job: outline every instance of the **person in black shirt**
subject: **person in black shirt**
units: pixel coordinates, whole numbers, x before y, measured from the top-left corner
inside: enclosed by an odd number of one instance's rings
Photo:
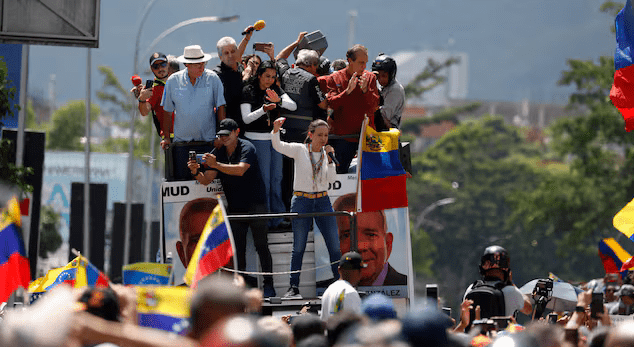
[[[264,187],[258,166],[258,161],[255,154],[255,147],[247,140],[238,137],[239,131],[238,124],[233,120],[228,118],[221,121],[217,134],[222,145],[203,155],[204,166],[210,169],[201,169],[201,165],[194,160],[188,161],[188,167],[191,171],[193,176],[202,184],[207,185],[217,177],[221,180],[222,186],[228,203],[227,210],[228,214],[264,213],[268,212],[265,201]],[[272,273],[272,258],[268,246],[268,229],[265,220],[249,220],[245,221],[230,221],[237,253],[238,270],[242,271],[246,270],[246,235],[250,226],[263,272]],[[263,297],[275,297],[275,292],[272,275],[266,275],[264,278]]]

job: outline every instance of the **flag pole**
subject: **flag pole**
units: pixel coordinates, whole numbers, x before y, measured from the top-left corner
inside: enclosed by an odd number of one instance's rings
[[[237,264],[237,259],[235,243],[232,231],[231,226],[227,217],[227,213],[223,203],[220,195],[216,195],[216,199],[221,208],[222,213],[224,222],[227,228],[227,230],[230,241],[232,247],[232,251],[233,255],[232,254],[233,262],[233,270],[238,271]],[[237,272],[234,272],[235,275]]]
[[[363,144],[365,140],[366,129],[369,119],[366,115],[365,117],[362,126],[360,134],[358,149],[357,154],[358,157],[356,169],[357,178],[356,187],[356,204],[355,208],[356,212],[361,212],[363,207],[361,203],[361,181],[360,177],[362,161]]]

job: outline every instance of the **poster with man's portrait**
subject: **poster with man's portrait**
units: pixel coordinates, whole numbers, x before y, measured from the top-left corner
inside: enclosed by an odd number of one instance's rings
[[[364,212],[357,214],[357,249],[368,266],[363,270],[359,289],[367,293],[380,292],[394,298],[408,298],[413,292],[413,276],[408,208],[396,208],[381,211],[369,212]],[[334,211],[354,211],[356,196],[356,174],[340,174],[328,192]],[[317,293],[321,294],[327,287],[328,280],[332,275],[329,268],[324,266],[330,262],[325,244],[318,231],[315,235],[315,252],[317,271]],[[337,222],[341,253],[347,252],[353,249],[349,218],[337,216]]]

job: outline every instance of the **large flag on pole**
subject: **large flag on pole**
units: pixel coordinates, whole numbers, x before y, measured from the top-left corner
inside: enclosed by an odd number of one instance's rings
[[[630,240],[634,241],[634,200],[632,200],[615,215],[613,219],[613,226],[622,233],[627,236]]]
[[[19,287],[28,288],[30,279],[30,267],[21,232],[21,217],[19,205],[16,198],[12,198],[8,203],[7,208],[0,210],[0,302],[7,301],[12,293]]]
[[[617,15],[615,20],[616,36],[616,47],[614,59],[615,68],[614,81],[610,93],[610,98],[615,107],[620,111],[625,121],[625,128],[628,132],[634,129],[634,76],[633,53],[632,49],[634,46],[634,16],[632,9],[631,1],[627,0],[626,4]]]
[[[631,257],[629,253],[622,248],[613,238],[605,238],[599,242],[599,255],[601,259],[606,273],[620,273],[623,279],[627,275],[627,271],[621,271],[623,264],[627,262]]]
[[[400,161],[399,150],[399,141],[400,131],[394,128],[384,132],[378,132],[368,125],[366,119],[360,139],[359,161],[358,166],[359,187],[357,197],[357,212],[367,212],[407,206],[406,174]]]
[[[228,263],[231,258],[234,254],[234,243],[231,231],[222,202],[218,199],[218,204],[214,209],[207,222],[204,228],[186,271],[184,278],[185,282],[193,289],[197,288],[197,283],[204,277],[216,271]]]

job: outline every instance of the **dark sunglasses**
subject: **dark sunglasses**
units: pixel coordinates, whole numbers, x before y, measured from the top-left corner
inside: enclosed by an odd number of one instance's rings
[[[158,62],[151,65],[152,68],[154,69],[158,69],[158,68],[167,66],[167,62],[163,61],[162,62]]]

